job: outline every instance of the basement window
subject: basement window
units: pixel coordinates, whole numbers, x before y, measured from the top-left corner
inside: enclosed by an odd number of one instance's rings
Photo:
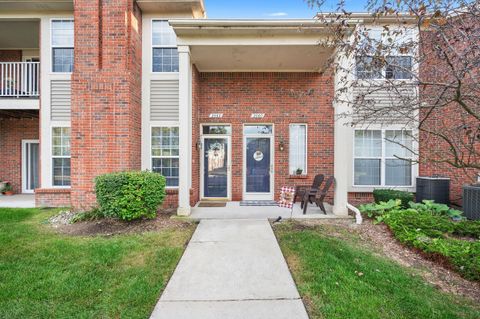
[[[179,59],[176,41],[176,36],[173,29],[166,20],[156,20],[152,22],[152,72],[179,72]]]

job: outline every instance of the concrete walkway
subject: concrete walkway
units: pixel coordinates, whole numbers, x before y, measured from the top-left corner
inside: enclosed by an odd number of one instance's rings
[[[35,196],[32,194],[15,194],[17,195],[8,196],[0,195],[0,208],[34,208],[35,206]]]
[[[267,220],[202,220],[194,234],[181,260],[153,312],[151,318],[160,319],[215,319],[238,319],[242,318],[257,319],[309,319],[272,230]]]

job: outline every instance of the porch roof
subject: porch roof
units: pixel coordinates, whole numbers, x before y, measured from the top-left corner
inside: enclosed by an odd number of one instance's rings
[[[328,45],[328,28],[314,19],[294,20],[230,20],[186,19],[174,19],[169,21],[176,33],[179,46],[189,46],[192,61],[201,72],[227,71],[232,72],[248,71],[259,72],[315,72],[323,70],[325,63],[334,52],[335,48]]]

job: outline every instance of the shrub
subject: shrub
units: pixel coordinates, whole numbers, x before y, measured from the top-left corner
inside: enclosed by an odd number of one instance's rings
[[[359,209],[362,213],[367,214],[367,216],[371,218],[376,217],[377,221],[381,221],[381,216],[382,216],[390,211],[401,208],[401,200],[397,199],[392,199],[387,202],[373,203],[372,203],[361,205],[360,205]]]
[[[386,189],[377,189],[373,191],[373,196],[376,203],[385,202],[387,202],[392,199],[400,199],[401,201],[402,207],[407,208],[408,208],[408,206],[409,202],[413,202],[414,198],[413,193],[409,192],[396,190]]]
[[[144,217],[153,218],[156,216],[158,206],[162,204],[165,197],[165,188],[166,182],[164,177],[157,173],[145,171],[141,172],[137,171],[127,172],[112,173],[99,176],[95,179],[95,189],[97,200],[102,214],[108,217],[114,217],[128,221]]]
[[[383,220],[388,226],[399,241],[407,245],[421,250],[433,256],[442,256],[465,278],[478,281],[480,280],[480,240],[462,240],[451,235],[469,236],[475,238],[478,234],[480,226],[477,222],[466,221],[456,222],[452,221],[448,216],[438,214],[427,211],[418,211],[411,208],[390,211],[388,214],[383,215]]]
[[[436,203],[432,200],[423,200],[422,203],[416,203],[410,202],[409,205],[412,208],[422,212],[430,212],[439,215],[447,216],[451,218],[460,219],[462,218],[462,212],[451,208],[445,204],[442,204]]]

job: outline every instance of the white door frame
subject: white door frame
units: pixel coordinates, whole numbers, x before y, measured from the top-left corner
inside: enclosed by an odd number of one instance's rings
[[[274,125],[270,123],[248,123],[243,126],[256,125],[272,125],[272,134],[244,134],[242,130],[243,138],[243,183],[242,196],[243,200],[274,200],[274,185],[275,177],[274,179],[275,165],[275,148]],[[247,154],[246,150],[247,142],[246,143],[247,138],[270,138],[270,191],[267,193],[248,193],[246,190],[246,172],[247,160],[246,158]]]
[[[28,178],[26,168],[27,164],[29,160],[26,155],[26,151],[28,143],[29,144],[39,144],[39,140],[35,140],[31,139],[33,140],[22,140],[22,156],[21,154],[22,159],[21,163],[22,167],[21,166],[22,176],[22,193],[34,193],[34,190],[27,189],[27,180]],[[40,156],[40,152],[38,155]],[[40,169],[40,167],[37,168]]]
[[[231,185],[232,181],[231,174],[231,151],[232,147],[231,142],[231,135],[210,135],[201,135],[201,144],[202,148],[200,152],[200,200],[231,200]],[[227,197],[216,198],[212,197],[205,197],[204,190],[204,165],[205,139],[226,139],[228,144],[227,157]]]

